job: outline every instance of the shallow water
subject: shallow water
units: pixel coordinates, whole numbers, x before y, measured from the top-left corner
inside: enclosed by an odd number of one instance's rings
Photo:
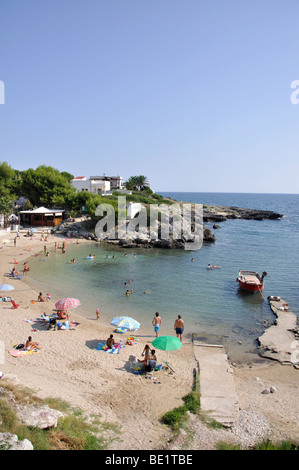
[[[64,297],[75,297],[80,299],[81,305],[75,312],[87,318],[96,319],[95,311],[99,307],[102,321],[109,323],[115,315],[129,315],[141,322],[140,335],[153,335],[152,320],[157,310],[162,318],[161,334],[174,334],[173,325],[177,315],[181,314],[185,322],[185,335],[194,334],[207,341],[223,343],[232,360],[243,360],[256,350],[256,339],[264,330],[264,320],[271,323],[274,319],[267,301],[267,295],[278,295],[287,300],[292,311],[299,312],[298,280],[299,276],[299,223],[299,195],[217,195],[198,193],[164,193],[178,199],[192,202],[228,205],[275,210],[286,215],[280,220],[262,221],[228,220],[220,224],[221,228],[215,231],[216,243],[206,244],[197,252],[136,248],[135,251],[109,247],[94,243],[77,245],[68,241],[66,254],[50,252],[49,258],[41,256],[30,258],[30,279],[36,288],[50,293],[55,302]],[[236,279],[239,269],[246,269],[268,273],[263,294],[246,294],[239,289]],[[221,269],[206,270],[207,263],[223,266]],[[95,260],[85,259],[90,253],[95,254]],[[134,290],[128,298],[125,293],[127,288]],[[76,263],[70,264],[71,258],[76,258]],[[130,280],[131,284],[123,285]]]

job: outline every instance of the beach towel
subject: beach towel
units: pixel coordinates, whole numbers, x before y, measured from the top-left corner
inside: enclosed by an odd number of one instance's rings
[[[49,322],[52,318],[56,318],[56,315],[54,314],[52,315],[48,315],[50,316],[45,315],[41,315],[41,317],[29,319],[24,319],[24,321],[30,324],[32,323],[41,322]]]
[[[14,357],[23,357],[27,355],[29,355],[35,353],[39,353],[39,351],[38,349],[30,350],[26,350],[22,349],[24,350],[12,350],[8,352]]]
[[[107,345],[107,344],[98,343],[97,347],[94,349],[99,350],[101,350],[107,352],[108,352],[111,354],[119,354],[121,349],[126,347],[125,346],[120,344],[116,346],[118,347],[113,347],[109,349]]]

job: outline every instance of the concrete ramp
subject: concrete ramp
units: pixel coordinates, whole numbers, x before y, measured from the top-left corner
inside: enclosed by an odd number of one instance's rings
[[[229,427],[233,425],[239,414],[238,398],[235,387],[234,380],[233,370],[228,361],[227,356],[222,346],[205,344],[195,341],[193,344],[195,357],[198,363],[199,369],[199,375],[201,400],[201,410],[225,426]]]

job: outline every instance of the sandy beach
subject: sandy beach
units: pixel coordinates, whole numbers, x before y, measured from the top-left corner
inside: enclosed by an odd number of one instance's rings
[[[22,275],[23,264],[26,259],[30,267],[30,258],[42,252],[44,243],[36,233],[32,240],[22,234],[15,247],[13,243],[14,234],[8,234],[3,238],[11,240],[0,252],[0,284],[11,283],[15,290],[1,294],[11,296],[20,307],[11,310],[11,302],[0,302],[1,328],[0,340],[4,343],[5,353],[4,363],[0,367],[5,376],[13,379],[35,391],[41,398],[58,397],[91,414],[100,416],[102,421],[117,424],[119,429],[108,449],[162,449],[174,444],[177,448],[202,449],[212,449],[219,440],[237,440],[236,435],[228,431],[211,430],[197,418],[192,420],[192,431],[187,444],[183,438],[169,445],[172,434],[168,427],[160,423],[160,417],[166,412],[184,404],[182,397],[190,392],[193,384],[193,372],[197,365],[194,355],[192,342],[184,342],[180,349],[169,353],[169,360],[175,370],[165,369],[156,373],[153,380],[146,380],[144,376],[133,374],[129,367],[129,356],[134,355],[140,358],[145,344],[153,341],[156,336],[139,336],[136,331],[136,344],[122,348],[119,354],[113,354],[95,349],[99,342],[104,342],[112,332],[116,340],[125,341],[130,334],[121,335],[113,332],[113,327],[96,320],[95,311],[93,321],[77,315],[74,309],[71,314],[71,320],[79,324],[67,330],[48,330],[44,327],[24,321],[40,317],[43,313],[52,314],[58,299],[51,298],[49,302],[35,302],[39,294],[29,286],[30,272],[20,280],[8,276],[9,270],[15,266]],[[298,371],[290,366],[283,366],[273,361],[261,359],[255,363],[234,367],[235,384],[238,393],[240,410],[253,412],[264,417],[271,431],[270,437],[279,441],[287,439],[299,442],[299,428]],[[16,358],[9,353],[15,344],[24,343],[30,334],[40,345],[41,351],[24,357]],[[47,243],[48,250],[53,252],[55,241],[61,243],[61,238],[50,234]],[[157,350],[158,364],[166,361],[166,352]],[[262,394],[264,387],[275,387],[275,393]],[[77,242],[72,239],[66,244]],[[19,263],[14,265],[14,258]]]

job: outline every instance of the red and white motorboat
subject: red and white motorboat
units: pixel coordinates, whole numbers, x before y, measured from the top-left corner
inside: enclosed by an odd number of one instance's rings
[[[263,290],[264,286],[264,277],[268,274],[265,272],[263,272],[261,277],[257,272],[249,271],[239,271],[239,274],[237,279],[236,280],[239,284],[240,288],[249,292],[255,293],[256,292],[260,292]]]

